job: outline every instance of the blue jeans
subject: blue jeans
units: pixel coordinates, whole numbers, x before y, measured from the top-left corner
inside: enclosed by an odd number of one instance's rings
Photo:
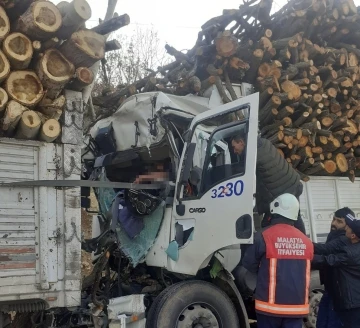
[[[257,328],[302,328],[303,319],[301,318],[292,318],[276,317],[265,315],[264,315],[257,313]]]
[[[325,291],[323,295],[319,304],[319,309],[317,319],[316,328],[341,328],[342,326],[340,319],[338,315],[333,309],[333,303],[331,298],[327,292]]]

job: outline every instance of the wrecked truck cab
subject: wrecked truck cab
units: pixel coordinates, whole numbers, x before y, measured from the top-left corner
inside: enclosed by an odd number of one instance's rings
[[[123,265],[131,267],[133,280],[136,271],[148,274],[159,281],[157,285],[137,289],[131,284],[119,284],[119,291],[113,294],[113,299],[145,294],[151,299],[170,284],[191,278],[210,281],[218,276],[223,269],[229,273],[238,265],[241,255],[240,245],[253,243],[253,196],[255,192],[255,174],[258,113],[258,94],[252,95],[227,104],[211,107],[212,99],[192,96],[179,97],[160,93],[148,93],[131,97],[115,114],[97,123],[91,130],[83,155],[86,176],[90,179],[106,182],[132,183],[146,176],[160,164],[167,168],[167,177],[155,175],[145,189],[131,188],[95,188],[100,210],[95,223],[99,228],[94,237],[97,242],[96,249],[99,258],[96,262],[101,263],[107,251],[114,270],[121,273]],[[245,137],[246,146],[242,154],[235,154],[232,142],[239,134]],[[152,183],[166,183],[156,187]],[[122,303],[111,301],[109,305]],[[112,249],[111,242],[118,246]],[[101,303],[95,298],[94,304]],[[245,322],[246,313],[242,310]]]

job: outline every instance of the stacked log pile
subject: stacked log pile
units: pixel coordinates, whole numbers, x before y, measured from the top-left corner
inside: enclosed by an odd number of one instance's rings
[[[360,168],[360,11],[354,4],[353,0],[291,0],[278,12],[270,16],[272,0],[250,0],[235,10],[224,10],[223,15],[211,19],[203,25],[194,48],[184,53],[166,44],[167,53],[175,57],[174,61],[132,85],[120,89],[113,93],[94,98],[94,104],[101,107],[116,107],[127,97],[136,93],[157,90],[173,94],[182,95],[190,93],[201,95],[209,86],[216,85],[225,104],[237,98],[231,83],[249,82],[253,84],[260,95],[259,127],[263,136],[271,140],[291,165],[299,171],[305,181],[311,175],[346,175],[353,181]]]
[[[66,100],[63,94],[64,88],[80,91],[93,82],[94,75],[90,68],[95,63],[105,57],[105,52],[119,49],[119,43],[112,41],[106,42],[108,34],[124,26],[128,25],[130,21],[128,15],[117,16],[92,29],[86,29],[85,23],[91,16],[91,9],[86,0],[63,1],[56,6],[48,1],[20,0],[0,0],[0,83],[2,83],[0,90],[0,136],[12,137],[22,139],[41,140],[47,142],[53,142],[58,138],[61,132],[61,124]]]

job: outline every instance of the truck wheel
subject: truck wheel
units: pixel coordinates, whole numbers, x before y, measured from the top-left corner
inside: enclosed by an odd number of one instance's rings
[[[178,328],[197,327],[240,328],[239,321],[236,310],[229,297],[216,286],[207,282],[199,281],[188,281],[176,284],[166,289],[156,298],[149,312],[147,320],[147,328]]]

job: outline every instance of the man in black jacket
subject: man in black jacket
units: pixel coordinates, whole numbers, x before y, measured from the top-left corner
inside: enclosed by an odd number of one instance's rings
[[[277,197],[285,193],[289,193],[293,195],[299,200],[303,190],[303,187],[299,175],[280,154],[275,147],[269,140],[262,138],[258,138],[257,151],[256,174],[256,205],[259,215],[265,214],[264,215],[262,223],[262,227],[270,225],[270,203]],[[240,134],[232,139],[232,145],[234,153],[239,156],[240,160],[245,161],[244,157],[244,151],[246,148],[246,137]],[[298,219],[294,225],[303,233],[306,234],[305,227],[299,211]]]
[[[327,244],[314,244],[315,256],[313,262],[316,265],[322,265],[332,268],[332,286],[334,309],[338,314],[344,328],[360,328],[360,219],[356,219],[353,215],[347,214],[345,218],[346,226],[346,230],[345,237],[338,238]]]
[[[334,295],[333,290],[333,285],[332,268],[330,267],[320,269],[319,273],[320,277],[320,281],[324,286],[325,291],[323,295],[319,304],[319,310],[317,318],[316,328],[337,328],[341,325],[339,317],[333,308],[333,300]],[[355,216],[354,212],[347,207],[337,210],[334,214],[333,219],[331,223],[331,229],[327,237],[326,243],[329,243],[334,240],[342,236],[345,236],[345,232],[346,224],[345,219],[346,215],[350,214],[353,216]]]

